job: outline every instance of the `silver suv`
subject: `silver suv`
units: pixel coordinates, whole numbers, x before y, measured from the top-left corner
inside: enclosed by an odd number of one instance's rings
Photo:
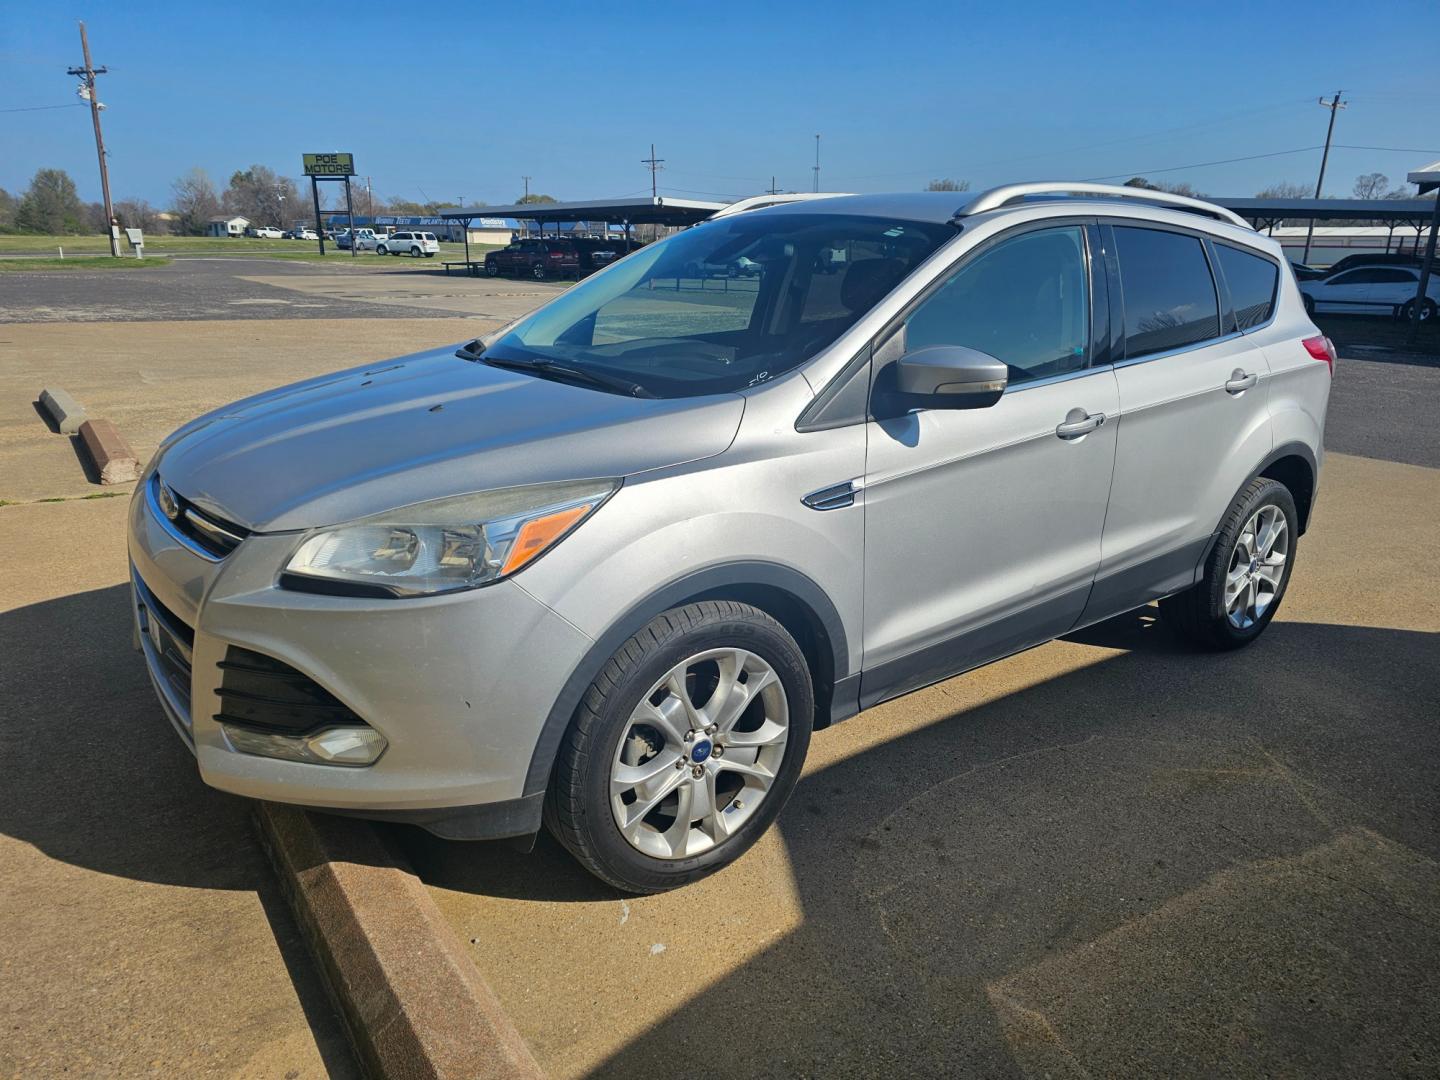
[[[622,890],[656,891],[688,882],[736,859],[779,814],[799,775],[812,733],[875,704],[1156,600],[1177,631],[1205,649],[1233,649],[1253,641],[1276,614],[1315,498],[1334,349],[1310,322],[1280,247],[1212,204],[1137,189],[1041,184],[1003,187],[971,198],[943,193],[823,198],[728,214],[638,251],[484,340],[313,379],[217,409],[168,437],[146,472],[129,514],[137,636],[163,706],[211,785],[248,796],[419,824],[446,838],[531,837],[543,823],[592,871]],[[755,262],[756,275],[716,283],[689,268]]]

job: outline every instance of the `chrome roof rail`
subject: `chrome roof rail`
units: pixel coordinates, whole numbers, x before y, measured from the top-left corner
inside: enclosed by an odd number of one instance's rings
[[[708,220],[713,220],[752,210],[786,203],[838,197],[851,193],[833,192],[820,193],[783,193],[765,194],[745,198],[729,204],[712,214]]]
[[[963,218],[1018,203],[1031,196],[1090,196],[1103,199],[1123,199],[1192,212],[1252,231],[1252,226],[1237,214],[1223,207],[1201,200],[1161,191],[1132,187],[1081,182],[1034,182],[1004,185],[987,190],[955,211],[955,218]]]

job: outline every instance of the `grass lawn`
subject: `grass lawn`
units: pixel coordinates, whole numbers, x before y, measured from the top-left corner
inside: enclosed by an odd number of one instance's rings
[[[317,241],[275,240],[251,238],[232,238],[151,236],[146,238],[145,249],[147,255],[191,254],[249,256],[262,255],[318,256]],[[63,248],[67,263],[72,256],[109,256],[108,242],[102,235],[72,236],[0,235],[0,260],[9,255],[56,255]],[[456,260],[464,258],[464,245],[460,243],[441,243],[439,255],[429,260],[415,259],[416,264],[448,259]],[[471,244],[472,257],[497,249],[495,245]],[[348,251],[340,251],[327,241],[327,257],[335,253],[350,258]],[[122,251],[128,256],[133,254],[128,244],[122,242]],[[357,258],[363,258],[374,254],[363,252]]]
[[[171,259],[163,257],[146,257],[143,261],[132,257],[118,259],[107,255],[58,258],[0,259],[0,272],[16,271],[85,270],[119,270],[147,268],[170,265]]]

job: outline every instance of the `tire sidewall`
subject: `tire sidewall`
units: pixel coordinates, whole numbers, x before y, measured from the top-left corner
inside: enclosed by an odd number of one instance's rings
[[[743,620],[724,620],[680,633],[630,671],[606,696],[580,783],[584,833],[596,857],[613,875],[652,890],[670,888],[705,875],[737,859],[772,825],[795,787],[808,750],[814,708],[811,681],[801,652],[781,628]],[[611,767],[636,703],[666,672],[686,658],[713,648],[742,647],[764,658],[778,674],[785,691],[789,713],[790,734],[778,776],[759,808],[733,837],[717,847],[686,859],[664,860],[648,856],[631,846],[620,832],[610,805],[609,784]]]
[[[1205,583],[1209,618],[1226,645],[1239,646],[1248,643],[1262,634],[1282,604],[1294,568],[1298,545],[1298,516],[1293,497],[1287,488],[1277,481],[1268,480],[1260,488],[1250,491],[1240,504],[1239,511],[1222,530],[1207,565]],[[1289,543],[1284,571],[1275,596],[1262,616],[1251,627],[1240,629],[1230,623],[1224,603],[1224,585],[1232,555],[1247,522],[1262,508],[1271,504],[1280,509],[1286,520]]]

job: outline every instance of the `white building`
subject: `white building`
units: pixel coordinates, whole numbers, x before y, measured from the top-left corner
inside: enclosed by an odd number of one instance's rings
[[[243,236],[250,223],[249,219],[242,216],[227,217],[222,215],[208,219],[205,235],[210,237]]]

